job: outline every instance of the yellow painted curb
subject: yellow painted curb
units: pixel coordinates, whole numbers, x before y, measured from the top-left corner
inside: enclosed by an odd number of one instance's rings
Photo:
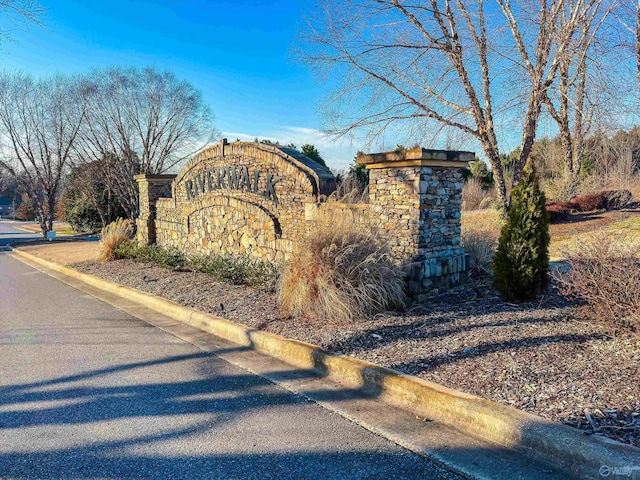
[[[461,432],[510,449],[516,449],[536,460],[552,464],[565,471],[580,478],[600,478],[599,469],[604,465],[611,467],[640,467],[640,449],[602,437],[589,436],[580,431],[507,406],[351,357],[327,353],[316,346],[256,329],[177,304],[161,297],[107,281],[43,259],[19,249],[13,249],[13,253],[50,269],[72,277],[94,287],[140,304],[162,314],[238,344],[247,346],[299,368],[312,369],[349,388],[358,389],[419,416],[453,426]]]

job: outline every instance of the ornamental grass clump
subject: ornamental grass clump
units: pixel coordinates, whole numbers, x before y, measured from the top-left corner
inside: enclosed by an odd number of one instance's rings
[[[135,231],[135,227],[133,221],[128,219],[118,218],[116,221],[112,222],[103,228],[101,234],[101,249],[97,261],[100,262],[106,262],[119,258],[116,251],[121,244],[128,242],[131,240]]]
[[[512,192],[512,203],[506,223],[502,228],[497,250],[492,263],[494,275],[494,285],[506,301],[532,301],[545,290],[549,281],[548,271],[549,267],[549,215],[545,207],[545,197],[539,186],[534,166],[529,162],[522,171],[522,178]]]
[[[346,211],[336,206],[334,201],[330,200],[319,209],[316,220],[307,237],[299,244],[282,274],[278,287],[279,300],[284,310],[290,314],[339,323],[348,321],[391,308],[403,306],[405,285],[396,266],[388,257],[388,247],[375,228],[358,222]]]
[[[491,273],[491,263],[496,249],[497,239],[497,231],[486,229],[462,229],[461,245],[464,249],[465,253],[469,255],[469,270],[473,277],[488,277]]]

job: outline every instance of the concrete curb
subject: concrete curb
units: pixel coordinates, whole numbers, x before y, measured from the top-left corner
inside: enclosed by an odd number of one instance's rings
[[[330,354],[313,345],[255,329],[191,308],[182,306],[160,297],[94,277],[40,258],[21,250],[13,249],[14,253],[40,265],[72,277],[94,287],[137,303],[175,319],[240,345],[247,346],[299,368],[312,369],[349,388],[358,389],[419,416],[437,421],[454,427],[461,432],[504,447],[518,450],[533,459],[556,466],[570,475],[582,478],[602,478],[598,470],[603,466],[640,468],[640,449],[602,437],[588,436],[582,432],[528,413],[367,362],[350,357]]]

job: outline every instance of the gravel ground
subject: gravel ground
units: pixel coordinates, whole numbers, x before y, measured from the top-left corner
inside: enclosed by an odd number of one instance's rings
[[[274,292],[226,284],[203,273],[172,271],[148,264],[138,264],[128,259],[103,264],[87,262],[73,264],[78,270],[168,298],[178,303],[212,313],[247,325],[318,345],[327,350],[364,359],[576,427],[588,434],[603,435],[640,447],[640,343],[637,338],[608,336],[605,331],[583,319],[580,308],[551,293],[535,303],[519,305],[505,303],[487,285],[477,285],[474,289],[455,295],[445,296],[401,313],[387,313],[347,324],[323,323],[281,315]]]

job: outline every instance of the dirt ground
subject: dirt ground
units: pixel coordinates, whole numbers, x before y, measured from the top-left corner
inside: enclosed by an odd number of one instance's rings
[[[603,435],[640,447],[640,343],[637,338],[609,336],[605,330],[584,320],[579,308],[551,291],[535,303],[516,305],[503,302],[488,285],[477,284],[463,293],[442,297],[402,312],[391,312],[344,324],[281,315],[274,292],[227,284],[202,273],[166,270],[154,265],[122,260],[101,264],[89,260],[72,265],[78,270],[168,298],[178,303],[225,317],[233,321],[318,345],[331,352],[358,357],[579,428],[589,434]],[[95,257],[96,245],[68,245],[32,247],[31,252],[46,258],[67,263]]]

